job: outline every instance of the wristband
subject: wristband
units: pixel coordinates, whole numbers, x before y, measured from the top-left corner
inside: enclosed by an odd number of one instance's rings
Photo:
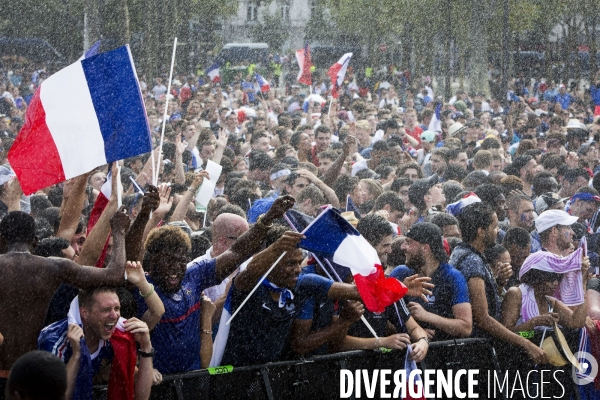
[[[430,341],[426,338],[428,337],[420,337],[415,343],[421,340],[425,340],[428,345],[430,344]]]
[[[190,187],[187,188],[187,190],[193,193],[194,193],[198,190],[190,186]]]
[[[147,353],[140,350],[138,350],[138,355],[141,357],[146,358],[150,358],[154,357],[155,353],[155,349],[153,347],[150,352]]]
[[[272,227],[273,225],[273,223],[269,224],[271,225],[266,225],[262,220],[265,215],[266,214],[261,214],[258,218],[256,222],[256,224],[260,225],[267,229]]]
[[[153,286],[155,285],[151,284],[150,283],[151,289],[149,293],[145,295],[140,291],[139,292],[140,296],[143,298],[147,298],[151,296],[154,292],[155,287]]]

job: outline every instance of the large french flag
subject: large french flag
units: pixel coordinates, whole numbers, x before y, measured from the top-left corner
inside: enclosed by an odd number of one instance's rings
[[[8,159],[17,176],[26,195],[31,194],[41,189],[88,172],[101,165],[151,151],[151,137],[141,93],[130,51],[126,45],[115,50],[79,60],[46,79],[34,94],[27,111],[25,123],[8,154]]]
[[[334,98],[338,98],[339,96],[338,89],[343,83],[348,66],[353,53],[345,53],[339,61],[331,66],[328,71],[328,75],[331,79],[332,89],[331,93]]]
[[[312,85],[312,77],[310,69],[312,65],[311,60],[310,49],[308,43],[306,43],[303,49],[297,50],[295,54],[300,70],[297,78],[298,82],[309,86]]]
[[[373,312],[383,312],[385,308],[402,298],[409,290],[400,282],[392,278],[386,278],[376,251],[358,231],[329,205],[303,232],[305,238],[300,242],[300,247],[323,257],[332,256],[333,262],[350,269],[359,292],[366,307]]]

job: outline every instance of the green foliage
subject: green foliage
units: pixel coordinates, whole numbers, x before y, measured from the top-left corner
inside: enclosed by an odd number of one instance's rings
[[[253,41],[267,43],[271,49],[278,51],[282,50],[282,46],[289,36],[289,32],[283,20],[281,11],[272,14],[266,13],[262,15],[262,20],[257,22],[255,26],[252,29],[252,35]]]

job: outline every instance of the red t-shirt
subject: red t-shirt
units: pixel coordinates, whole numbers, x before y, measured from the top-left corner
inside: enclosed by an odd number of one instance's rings
[[[423,131],[423,129],[417,125],[414,129],[414,130],[411,131],[405,127],[405,132],[412,137],[418,141],[418,146],[415,148],[417,149],[421,148],[421,138],[420,136]],[[410,143],[407,139],[403,139],[405,140],[403,141],[405,145],[409,145]]]

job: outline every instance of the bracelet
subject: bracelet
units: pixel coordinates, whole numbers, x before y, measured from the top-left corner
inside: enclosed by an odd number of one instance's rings
[[[153,347],[151,351],[147,353],[140,350],[137,351],[138,355],[141,357],[146,358],[150,358],[154,357],[155,353],[155,349]]]
[[[150,284],[151,288],[151,289],[149,293],[145,295],[140,291],[139,292],[142,298],[147,298],[151,296],[154,292],[154,290],[155,288],[153,284]]]
[[[203,330],[202,333],[207,334],[208,334],[212,335],[213,333],[213,331],[212,330],[208,331],[209,330]]]
[[[375,343],[375,349],[377,349],[381,346],[379,346],[380,339],[381,338],[377,337]]]
[[[195,189],[190,186],[190,187],[187,188],[187,190],[193,193],[194,193],[198,190],[196,189]]]
[[[426,338],[428,337],[420,337],[415,343],[421,340],[425,340],[428,345],[430,344],[430,341]]]

